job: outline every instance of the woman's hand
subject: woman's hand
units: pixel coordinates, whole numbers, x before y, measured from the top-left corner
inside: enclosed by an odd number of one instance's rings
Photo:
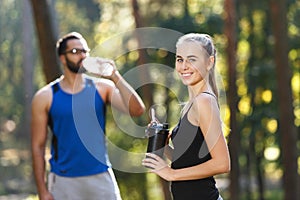
[[[142,160],[142,165],[151,169],[150,172],[154,173],[166,180],[168,181],[172,181],[173,180],[172,176],[174,172],[174,170],[169,167],[165,160],[164,160],[160,157],[152,153],[146,153],[146,158]]]

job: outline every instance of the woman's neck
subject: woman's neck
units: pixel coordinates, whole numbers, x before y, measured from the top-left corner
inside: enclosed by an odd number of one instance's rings
[[[192,100],[196,97],[201,93],[206,92],[212,92],[212,89],[208,82],[208,80],[204,79],[202,80],[197,84],[189,87],[189,99]]]

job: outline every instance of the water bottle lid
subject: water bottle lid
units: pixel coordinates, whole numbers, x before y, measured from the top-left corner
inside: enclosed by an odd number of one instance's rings
[[[163,129],[168,129],[169,128],[169,124],[167,123],[163,123]]]

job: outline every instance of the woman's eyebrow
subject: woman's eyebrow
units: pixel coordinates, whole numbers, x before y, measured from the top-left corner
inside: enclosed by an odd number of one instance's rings
[[[191,55],[187,56],[187,58],[198,58],[198,57],[194,55]],[[182,58],[182,56],[178,55],[176,55],[176,58]]]
[[[188,58],[199,58],[195,55],[190,55],[188,56],[186,57]]]

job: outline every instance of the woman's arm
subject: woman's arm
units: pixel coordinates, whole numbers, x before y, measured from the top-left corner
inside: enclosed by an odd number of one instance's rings
[[[173,147],[172,147],[168,145],[166,145],[164,150],[164,154],[166,157],[167,158],[170,160],[172,160],[173,151]]]
[[[220,119],[218,106],[214,98],[206,95],[199,95],[194,103],[194,106],[192,107],[193,111],[190,110],[189,113],[198,113],[196,118],[190,116],[196,116],[194,115],[189,115],[189,120],[193,123],[197,123],[201,129],[204,135],[204,137],[211,155],[211,159],[204,163],[190,167],[186,168],[178,169],[172,169],[166,165],[166,164],[162,159],[155,155],[151,154],[146,156],[150,157],[143,160],[143,165],[153,168],[152,172],[153,172],[165,179],[169,181],[189,180],[205,178],[219,174],[228,172],[230,169],[230,159],[228,150],[227,146],[222,130],[222,123]]]

